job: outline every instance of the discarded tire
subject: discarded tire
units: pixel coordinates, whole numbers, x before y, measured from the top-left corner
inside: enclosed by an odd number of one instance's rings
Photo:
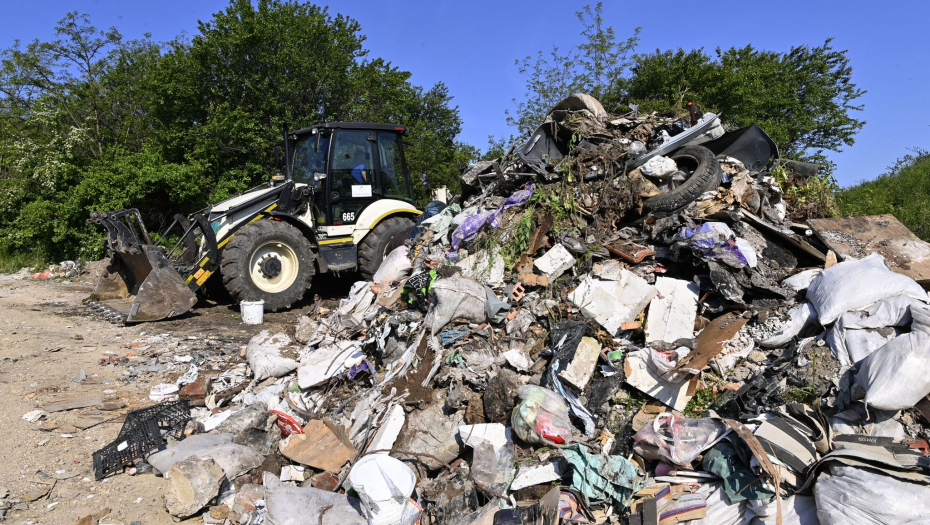
[[[712,152],[707,148],[700,146],[685,146],[671,156],[681,170],[690,173],[689,177],[680,185],[663,194],[644,200],[644,210],[648,212],[668,212],[680,209],[694,201],[704,192],[715,190],[720,184],[722,177],[722,172]]]
[[[399,232],[414,226],[413,220],[401,217],[392,217],[378,224],[360,243],[358,249],[359,272],[365,280],[371,281],[387,254],[388,245],[393,237]]]
[[[309,286],[314,273],[313,258],[308,241],[296,227],[281,221],[261,220],[245,226],[233,236],[223,252],[221,270],[225,287],[236,302],[264,300],[265,310],[273,312],[289,308],[301,299]]]

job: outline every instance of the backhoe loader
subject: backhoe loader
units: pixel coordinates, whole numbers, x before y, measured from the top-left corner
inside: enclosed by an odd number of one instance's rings
[[[379,267],[394,237],[412,226],[421,212],[413,204],[412,188],[404,154],[405,126],[354,122],[335,122],[284,133],[285,173],[274,175],[270,182],[189,216],[175,215],[171,224],[152,239],[137,209],[90,213],[89,221],[107,228],[105,246],[112,260],[85,303],[114,321],[128,323],[153,321],[182,315],[193,308],[205,286],[223,287],[235,302],[263,300],[265,311],[286,310],[302,299],[316,273],[357,272],[369,280]]]

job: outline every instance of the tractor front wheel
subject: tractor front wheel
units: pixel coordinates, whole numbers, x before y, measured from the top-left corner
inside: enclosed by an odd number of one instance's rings
[[[221,271],[225,288],[236,302],[264,300],[264,310],[274,312],[287,309],[300,300],[309,287],[314,274],[313,257],[308,239],[295,227],[285,222],[270,220],[260,220],[243,227],[232,237],[222,253]]]
[[[368,233],[358,246],[358,256],[359,272],[364,279],[371,281],[387,254],[387,250],[391,240],[399,233],[414,226],[414,222],[407,218],[399,217],[392,217],[376,225],[374,229]]]

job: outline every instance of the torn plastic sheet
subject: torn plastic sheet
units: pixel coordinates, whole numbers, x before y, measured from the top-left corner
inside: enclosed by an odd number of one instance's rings
[[[850,312],[841,315],[827,335],[827,342],[842,365],[849,366],[862,360],[897,335],[896,330],[888,330],[884,335],[872,330],[894,327],[902,327],[911,324],[910,307],[921,306],[921,302],[907,295],[899,295],[878,302],[860,311]]]
[[[468,335],[470,333],[468,331],[456,330],[452,329],[448,329],[441,332],[440,336],[443,346],[448,346],[461,339]]]
[[[587,436],[593,437],[595,428],[595,416],[588,411],[581,403],[579,399],[563,387],[556,374],[556,371],[559,367],[559,362],[557,358],[549,369],[551,384],[555,391],[565,399],[568,403],[572,413],[583,422],[585,428],[584,431]]]
[[[737,237],[726,224],[719,222],[707,222],[694,229],[683,226],[673,239],[677,242],[685,241],[696,255],[708,260],[718,261],[734,268],[753,267],[757,266],[757,257],[755,251],[749,243],[743,239]]]
[[[534,189],[533,185],[528,185],[526,189],[516,191],[507,199],[501,207],[496,210],[484,212],[474,216],[466,218],[464,222],[453,232],[451,242],[453,250],[456,253],[462,243],[474,237],[486,224],[495,229],[499,227],[502,215],[506,210],[526,203],[534,193]]]
[[[642,489],[645,485],[644,481],[645,475],[635,464],[621,456],[607,456],[590,454],[580,443],[562,449],[563,457],[573,466],[572,488],[578,490],[591,500],[600,501],[612,500],[621,508],[629,507],[633,493]]]

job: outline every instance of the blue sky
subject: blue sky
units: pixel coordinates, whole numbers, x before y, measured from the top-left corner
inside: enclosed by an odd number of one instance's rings
[[[758,48],[783,51],[800,44],[818,45],[833,36],[835,49],[849,49],[855,84],[869,92],[861,100],[866,110],[860,114],[868,123],[857,136],[855,145],[831,156],[838,165],[837,178],[843,187],[876,176],[911,147],[930,147],[930,40],[926,23],[930,18],[930,1],[846,1],[694,2],[667,0],[659,2],[605,2],[605,19],[623,38],[642,25],[640,51],[703,47],[707,50],[752,44]],[[361,22],[368,49],[413,74],[413,82],[427,87],[439,81],[447,83],[465,122],[460,140],[484,148],[489,134],[508,135],[511,131],[504,122],[504,110],[513,107],[512,98],[523,96],[523,83],[514,66],[515,59],[558,45],[564,49],[580,42],[580,27],[573,13],[590,2],[561,0],[511,1],[468,0],[397,1],[346,0],[331,4],[330,10],[350,16]],[[98,27],[116,26],[128,39],[150,32],[156,40],[168,40],[184,31],[194,35],[198,21],[227,6],[226,0],[160,0],[152,2],[131,2],[124,0],[5,0],[0,25],[0,47],[7,48],[14,40],[51,39],[55,22],[71,9],[87,13]]]

